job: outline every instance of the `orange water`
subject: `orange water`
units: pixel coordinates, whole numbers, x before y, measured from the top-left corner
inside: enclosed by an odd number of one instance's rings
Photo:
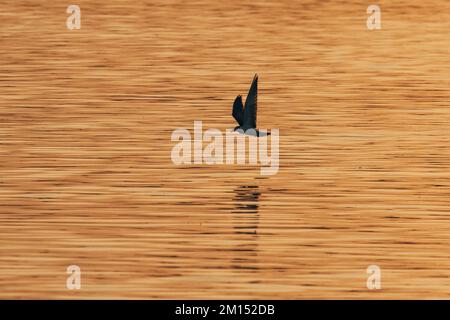
[[[66,5],[47,1],[2,1],[0,16],[0,298],[376,298],[450,298],[450,146],[449,131],[450,37],[450,1],[381,1],[382,30],[366,30],[367,3],[353,1],[279,1],[152,1],[142,5],[127,1],[76,1],[81,8],[81,30],[66,30]],[[192,128],[194,120],[202,120],[204,128],[228,129],[236,126],[229,113],[236,94],[245,94],[255,72],[260,76],[258,126],[280,129],[280,169],[276,176],[261,176],[258,166],[216,165],[174,166],[170,158],[172,131],[177,128]],[[80,266],[82,290],[66,290],[66,267],[72,264]],[[374,263],[382,269],[382,290],[368,290],[366,268]]]

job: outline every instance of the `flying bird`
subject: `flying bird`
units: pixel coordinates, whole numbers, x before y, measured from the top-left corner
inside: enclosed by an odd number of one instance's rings
[[[232,115],[239,125],[234,128],[234,131],[241,129],[243,132],[248,134],[251,132],[253,133],[249,135],[255,135],[259,137],[261,133],[256,129],[257,111],[257,105],[258,83],[258,76],[259,75],[255,74],[247,96],[245,103],[245,108],[242,102],[242,96],[238,95],[235,100],[233,106]],[[250,129],[254,129],[248,132],[246,132]]]

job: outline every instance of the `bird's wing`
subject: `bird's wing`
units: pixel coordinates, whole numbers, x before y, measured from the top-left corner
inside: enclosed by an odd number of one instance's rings
[[[233,107],[232,115],[241,127],[243,125],[244,121],[244,109],[242,101],[242,97],[240,96],[241,95],[237,96],[234,102]]]
[[[258,82],[258,76],[256,73],[255,75],[250,88],[245,102],[244,115],[244,127],[249,128],[256,128],[257,112],[257,104]]]

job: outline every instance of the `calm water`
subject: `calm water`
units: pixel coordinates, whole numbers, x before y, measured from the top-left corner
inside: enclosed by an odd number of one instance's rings
[[[0,298],[450,298],[450,141],[449,137],[450,109],[450,3],[446,1],[381,1],[383,30],[367,31],[367,3],[332,1],[234,1],[152,1],[142,5],[126,1],[77,1],[82,13],[81,31],[66,30],[66,6],[45,1],[10,0],[2,3],[0,13]],[[246,93],[255,72],[260,75],[258,124],[261,128],[280,128],[280,170],[276,176],[260,176],[259,166],[215,165],[174,166],[170,159],[172,131],[176,128],[192,129],[194,120],[202,120],[204,128],[228,129],[236,126],[230,115],[234,96]],[[372,292],[366,288],[366,268],[374,263],[382,269],[382,290]],[[66,268],[73,263],[82,269],[82,291],[66,290]]]

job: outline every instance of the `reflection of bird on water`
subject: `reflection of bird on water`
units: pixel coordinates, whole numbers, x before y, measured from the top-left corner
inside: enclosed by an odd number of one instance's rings
[[[241,186],[235,190],[235,195],[234,199],[236,203],[235,208],[237,209],[236,213],[253,213],[257,214],[259,205],[258,204],[260,193],[257,186]]]
[[[234,232],[238,244],[233,251],[237,253],[233,260],[233,268],[238,269],[257,269],[256,265],[257,263],[257,230],[259,222],[259,215],[258,211],[259,207],[258,200],[259,202],[260,193],[257,186],[242,186],[236,189],[235,188],[234,205],[233,216]]]
[[[257,112],[257,106],[258,84],[258,76],[256,73],[254,77],[245,102],[245,108],[242,102],[242,96],[238,95],[234,101],[232,115],[238,123],[239,125],[234,128],[234,131],[241,130],[245,133],[250,135],[263,136],[256,128]]]

